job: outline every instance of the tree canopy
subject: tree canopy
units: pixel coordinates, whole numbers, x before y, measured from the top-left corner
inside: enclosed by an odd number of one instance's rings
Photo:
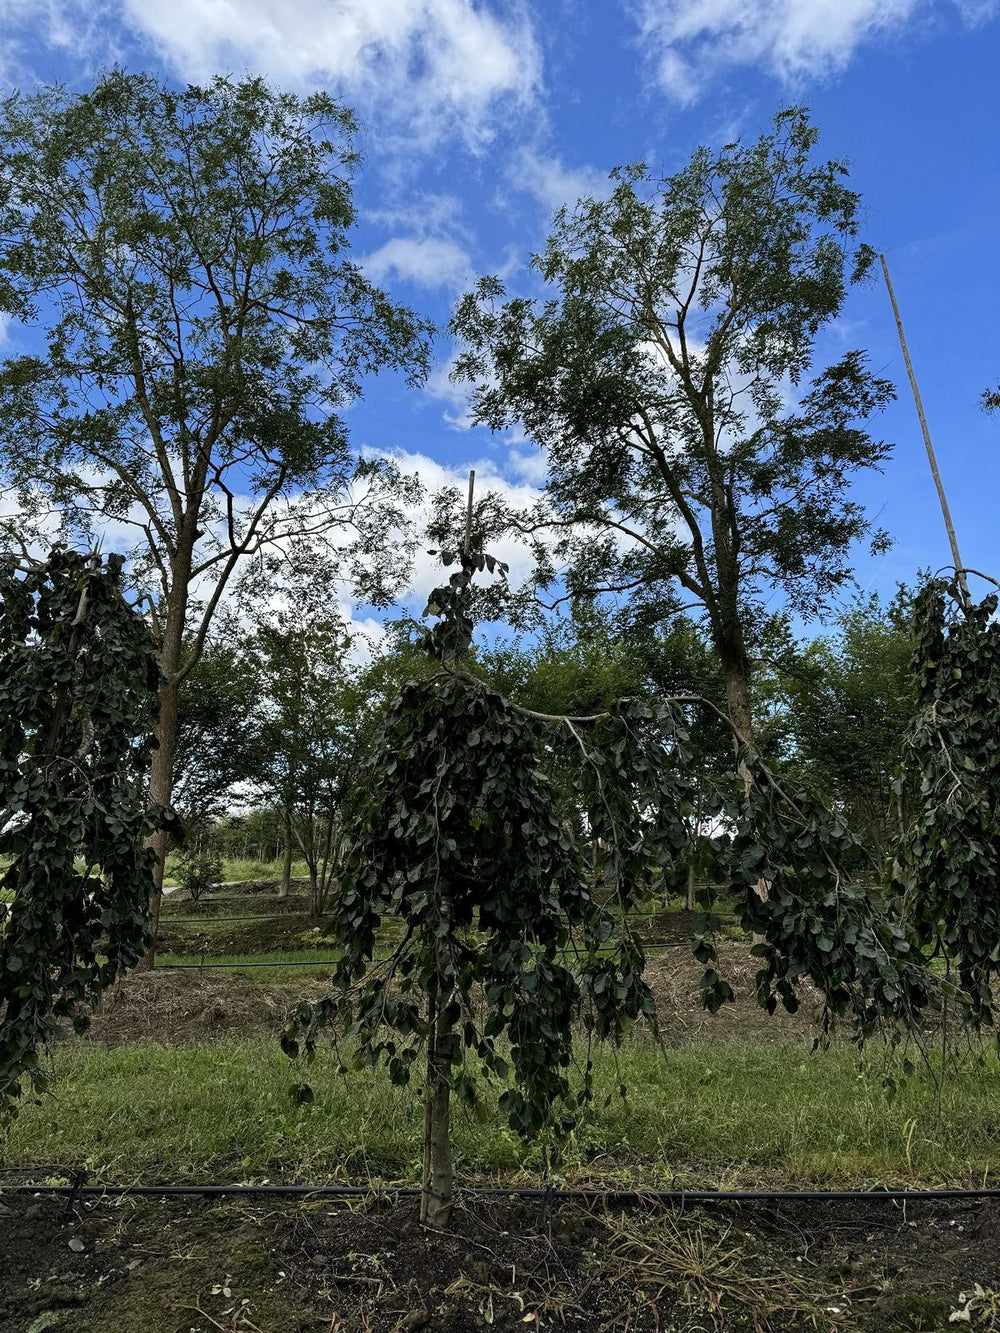
[[[241,564],[343,526],[353,539],[338,555],[353,574],[366,569],[377,597],[406,565],[384,540],[401,516],[389,495],[398,479],[388,465],[361,462],[350,447],[342,411],[359,396],[367,373],[389,367],[416,382],[426,370],[428,325],[373,286],[348,256],[355,153],[352,114],[328,95],[277,92],[258,77],[176,89],[151,77],[115,69],[79,97],[61,85],[9,96],[0,106],[0,308],[45,342],[42,350],[16,352],[0,365],[0,484],[15,497],[17,514],[3,529],[8,545],[55,518],[70,537],[112,525],[134,535],[125,569],[146,602],[163,679],[151,790],[163,805],[171,799],[179,685],[204,648],[214,614]]]
[[[803,644],[783,643],[759,672],[759,695],[767,715],[760,737],[788,768],[811,786],[828,804],[841,811],[869,855],[872,866],[880,866],[907,816],[899,802],[911,795],[911,782],[895,793],[905,735],[917,711],[917,683],[913,666],[912,592],[904,588],[886,606],[876,597],[860,598],[837,616],[832,630]]]
[[[561,559],[569,594],[613,589],[660,618],[675,613],[682,600],[704,615],[726,687],[730,716],[745,739],[752,733],[748,646],[767,588],[779,588],[797,609],[812,614],[849,576],[852,543],[862,537],[884,544],[847,488],[854,474],[884,462],[890,447],[863,428],[893,394],[892,385],[868,371],[863,351],[846,351],[833,364],[815,366],[817,337],[841,312],[849,283],[865,277],[875,255],[858,238],[860,199],[847,185],[844,162],[816,160],[817,131],[802,108],[790,108],[754,143],[699,150],[680,172],[661,178],[642,163],[616,169],[608,198],[587,198],[557,214],[546,247],[531,263],[551,295],[509,299],[501,281],[487,277],[458,306],[451,325],[462,343],[455,377],[472,382],[472,418],[499,430],[519,423],[547,453],[547,503],[522,525],[547,542],[540,559],[541,582],[552,583]]]

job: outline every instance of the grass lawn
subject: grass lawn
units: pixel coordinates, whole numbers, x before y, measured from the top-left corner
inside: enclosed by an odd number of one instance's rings
[[[253,954],[231,953],[209,954],[205,961],[235,970],[250,965],[255,970],[274,967],[276,971],[274,976],[268,979],[280,980],[276,970],[288,963],[312,963],[318,967],[323,960],[336,960],[337,952],[329,941],[320,941],[315,948],[308,948],[261,952]],[[164,953],[158,956],[157,967],[162,970],[172,965],[201,966],[201,955]]]
[[[238,859],[223,859],[223,882],[230,883],[258,880],[280,879],[283,863],[279,860],[269,862]],[[165,867],[165,886],[171,886],[177,883],[175,872],[177,856],[169,855]],[[298,860],[292,863],[292,878],[308,878],[308,869],[304,861]]]
[[[599,1094],[595,1105],[555,1158],[555,1172],[570,1181],[728,1185],[765,1181],[873,1184],[983,1181],[1000,1167],[1000,1066],[995,1059],[972,1060],[937,1081],[921,1069],[891,1094],[883,1085],[890,1058],[880,1049],[862,1057],[846,1046],[811,1055],[806,1043],[688,1045],[664,1051],[639,1038],[626,1045],[618,1062],[629,1100],[617,1095],[618,1076],[609,1052],[598,1053]],[[379,1070],[338,1075],[336,1057],[326,1050],[308,1070],[294,1068],[269,1039],[202,1046],[123,1045],[111,1050],[81,1042],[57,1051],[50,1094],[28,1100],[0,1138],[2,1164],[84,1166],[105,1181],[287,1178],[412,1181],[417,1176],[422,1138],[417,1087],[394,1089]],[[539,1147],[526,1148],[491,1106],[482,1122],[459,1109],[454,1120],[458,1172],[465,1179],[512,1178],[539,1168]],[[296,1105],[289,1089],[301,1077],[316,1091],[314,1105]]]

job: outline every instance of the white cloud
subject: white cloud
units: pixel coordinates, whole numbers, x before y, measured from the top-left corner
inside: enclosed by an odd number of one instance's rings
[[[940,0],[630,0],[629,7],[639,29],[639,44],[647,56],[658,84],[681,104],[694,101],[714,75],[732,66],[761,65],[789,84],[829,75],[845,67],[861,44],[900,29],[922,12],[940,4]],[[997,0],[951,0],[967,23],[980,23],[997,12]]]
[[[965,22],[971,26],[977,26],[994,18],[1000,13],[1000,0],[954,0]]]
[[[537,199],[550,213],[565,205],[572,205],[580,198],[589,196],[604,197],[610,192],[608,175],[588,166],[567,167],[559,157],[546,155],[529,146],[523,146],[514,157],[507,172],[511,185]]]
[[[525,483],[543,488],[548,476],[548,463],[546,454],[540,447],[529,448],[522,450],[512,448],[507,457],[507,466],[512,475]]]
[[[424,238],[394,237],[361,261],[373,281],[381,283],[391,279],[402,279],[430,289],[443,288],[453,291],[464,290],[471,285],[475,277],[469,254],[459,245],[450,239],[429,236]]]
[[[28,87],[48,77],[37,69],[37,47],[42,46],[71,55],[74,66],[74,79],[95,74],[99,68],[126,61],[112,19],[116,8],[114,0],[0,0],[0,85]]]
[[[471,242],[475,235],[465,219],[465,207],[462,200],[455,194],[418,190],[409,181],[399,202],[367,208],[365,214],[367,222],[379,225],[390,231],[405,230],[408,234],[421,238],[449,235]]]
[[[474,428],[470,407],[472,386],[466,382],[455,382],[450,378],[455,366],[456,354],[454,353],[446,360],[433,367],[423,386],[424,392],[429,396],[446,404],[446,409],[443,414],[443,420],[452,430],[468,430]]]
[[[444,131],[461,134],[473,145],[488,142],[497,110],[531,104],[540,83],[540,54],[529,23],[517,13],[500,18],[488,5],[467,0],[275,0],[121,0],[128,24],[155,44],[180,77],[202,81],[220,70],[248,68],[290,86],[328,85],[367,115],[392,124],[407,138],[435,142]]]

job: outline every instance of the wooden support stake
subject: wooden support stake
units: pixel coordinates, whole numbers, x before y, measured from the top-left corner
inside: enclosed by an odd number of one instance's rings
[[[954,526],[931,439],[924,409],[907,344],[902,321],[891,280],[885,256],[880,254],[880,261],[896,324],[900,344],[920,424],[933,479],[936,487],[958,579],[967,606],[971,602],[963,565],[960,555]]]
[[[473,513],[473,501],[475,478],[474,468],[469,474],[468,496],[464,548],[464,556],[468,558],[471,548]]]

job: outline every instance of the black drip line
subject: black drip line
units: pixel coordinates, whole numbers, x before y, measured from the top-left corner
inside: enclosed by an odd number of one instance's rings
[[[199,971],[214,970],[241,971],[253,968],[293,968],[297,967],[316,968],[334,967],[339,965],[340,959],[320,959],[316,960],[289,960],[269,962],[223,963],[204,962],[200,963],[166,964],[157,963],[154,970],[158,972],[170,970],[194,970]],[[692,949],[694,940],[653,942],[641,945],[644,951],[678,948]],[[616,946],[603,946],[593,951],[598,953],[613,951]],[[570,949],[556,950],[560,954],[573,954],[581,951]],[[383,961],[386,956],[376,957],[373,961]]]
[[[814,1202],[885,1202],[912,1203],[953,1200],[980,1200],[1000,1198],[1000,1187],[836,1189],[719,1189],[677,1188],[647,1190],[588,1187],[577,1188],[484,1186],[460,1186],[455,1189],[456,1196],[471,1198],[503,1198],[639,1205],[646,1204],[779,1203]],[[26,1184],[0,1185],[0,1195],[50,1195],[75,1199],[82,1197],[208,1197],[233,1196],[347,1198],[368,1199],[420,1197],[422,1190],[417,1186],[254,1184],[162,1184],[140,1185],[84,1184],[85,1173],[78,1173],[73,1184]]]

